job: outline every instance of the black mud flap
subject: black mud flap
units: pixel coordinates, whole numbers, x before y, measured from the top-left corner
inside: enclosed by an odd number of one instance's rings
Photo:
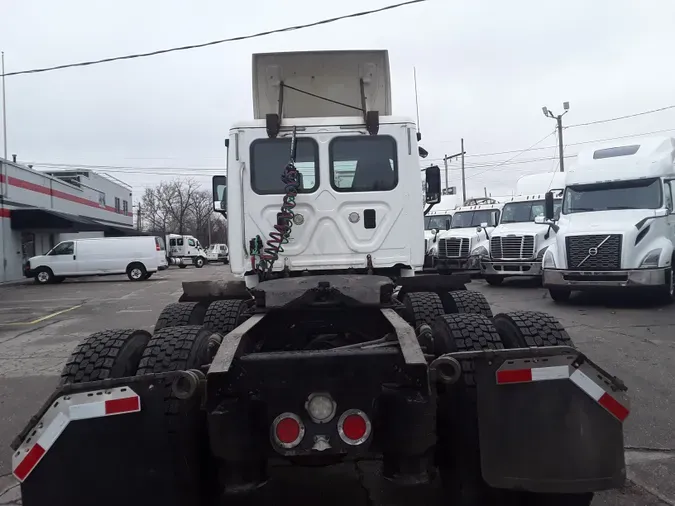
[[[478,395],[478,411],[482,473],[486,482],[495,488],[516,489],[542,493],[584,493],[618,488],[624,485],[625,473],[623,422],[629,413],[629,403],[622,383],[599,368],[578,351],[571,348],[547,347],[548,348],[503,350],[475,360]]]
[[[100,506],[137,506],[155,504],[166,506],[177,506],[177,494],[173,489],[170,449],[165,423],[164,409],[165,381],[168,375],[152,375],[69,386],[54,394],[13,445],[12,463],[14,476],[21,482],[22,502],[24,506],[48,506],[52,505],[89,506],[96,504]]]

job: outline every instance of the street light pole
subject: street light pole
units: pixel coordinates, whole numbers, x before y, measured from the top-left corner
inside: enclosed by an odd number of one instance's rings
[[[5,75],[4,52],[2,52],[1,55],[2,84],[2,102],[3,124],[3,132],[4,154],[4,158],[7,159],[7,134],[6,111],[6,94]]]
[[[558,135],[559,155],[560,172],[564,172],[564,160],[563,137],[563,133],[562,118],[569,110],[569,102],[563,102],[564,113],[558,115],[554,115],[546,106],[542,107],[542,110],[545,116],[550,118],[556,120],[557,124]]]

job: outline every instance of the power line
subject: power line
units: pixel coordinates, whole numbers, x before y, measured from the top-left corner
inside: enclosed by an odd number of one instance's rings
[[[482,174],[495,169],[513,160],[522,154],[528,151],[536,146],[542,142],[555,133],[555,129],[529,147],[521,151],[505,161],[485,170],[471,176],[472,177],[476,177]]]
[[[661,108],[645,111],[633,114],[610,118],[602,120],[598,120],[584,123],[569,125],[564,128],[573,128],[604,123],[616,121],[650,114],[667,110],[675,108],[675,105],[670,105]]]
[[[594,139],[571,143],[565,143],[565,147],[574,146],[594,143],[598,143],[635,137],[650,135],[675,131],[675,128],[671,128],[667,129],[664,129],[646,132],[625,135],[599,139]],[[464,155],[467,157],[484,157],[516,153],[522,151],[522,149],[516,149],[514,150],[486,153],[468,154]],[[544,150],[557,148],[557,141],[555,145],[536,147],[529,150],[530,151]],[[427,159],[427,161],[442,161],[442,158],[433,158],[431,159]],[[451,169],[455,170],[457,169],[453,168]]]
[[[55,66],[7,73],[3,74],[5,76],[40,73],[68,68],[88,66],[118,61],[149,57],[169,53],[194,49],[217,45],[225,43],[252,39],[274,34],[298,30],[333,23],[341,20],[366,16],[398,8],[409,5],[428,1],[426,0],[409,0],[404,2],[366,11],[359,12],[309,23],[303,24],[246,35],[217,40],[209,42],[165,49],[150,52],[127,55]]]

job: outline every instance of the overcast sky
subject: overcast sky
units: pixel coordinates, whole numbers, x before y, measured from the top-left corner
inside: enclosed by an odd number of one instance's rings
[[[562,112],[562,101],[569,101],[572,107],[564,122],[569,125],[619,116],[675,104],[675,73],[673,69],[675,3],[671,0],[489,0],[434,0],[384,13],[305,30],[142,59],[7,78],[8,149],[24,162],[103,165],[132,168],[110,170],[111,174],[133,185],[136,193],[172,174],[194,174],[207,186],[212,175],[225,165],[224,139],[232,122],[251,118],[251,53],[318,49],[389,49],[395,115],[415,116],[413,65],[417,69],[423,145],[430,153],[429,159],[442,165],[441,157],[459,152],[460,137],[465,139],[468,196],[483,194],[484,185],[493,196],[509,194],[520,175],[556,170],[556,160],[522,163],[527,159],[552,158],[556,153],[554,135],[539,144],[546,149],[529,151],[503,166],[494,166],[516,154],[474,155],[524,149],[554,130],[555,122],[542,116],[541,106]],[[397,0],[344,0],[333,2],[259,0],[247,2],[216,0],[0,0],[0,48],[5,52],[7,72],[185,45],[272,29],[389,5]],[[675,128],[675,109],[630,119],[564,130],[567,155],[574,155],[588,141]],[[457,163],[451,163],[451,185],[459,186]]]

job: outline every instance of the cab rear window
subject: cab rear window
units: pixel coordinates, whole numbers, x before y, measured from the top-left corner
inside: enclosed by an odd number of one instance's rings
[[[383,135],[375,136],[340,136],[331,141],[329,150],[330,154],[330,175],[332,188],[340,192],[357,192],[390,191],[397,187],[398,181],[398,166],[396,141],[392,137]]]

